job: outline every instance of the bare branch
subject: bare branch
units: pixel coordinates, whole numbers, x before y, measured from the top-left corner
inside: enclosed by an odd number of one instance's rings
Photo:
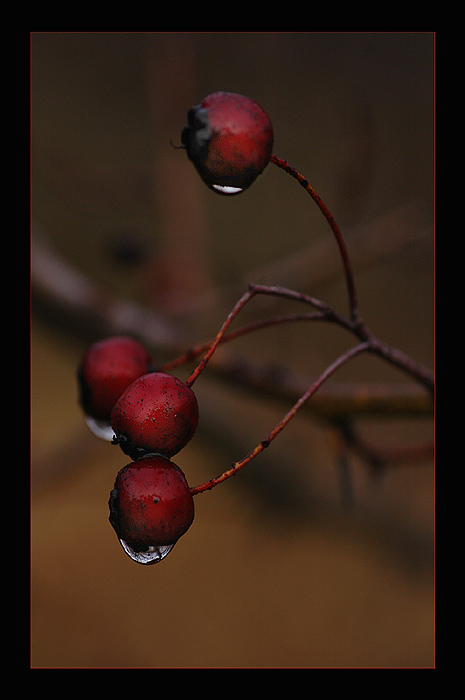
[[[31,241],[31,283],[33,299],[45,304],[58,316],[65,319],[68,324],[85,330],[92,335],[132,334],[161,349],[178,347],[186,340],[180,330],[160,315],[110,293],[100,287],[88,277],[74,268],[52,250],[42,236],[33,230]]]

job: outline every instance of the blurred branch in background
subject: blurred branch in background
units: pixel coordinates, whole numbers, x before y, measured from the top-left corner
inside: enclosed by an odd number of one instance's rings
[[[160,315],[126,299],[122,299],[89,278],[52,251],[45,237],[33,226],[31,241],[31,285],[33,301],[47,317],[62,323],[64,327],[82,333],[84,337],[93,338],[116,334],[127,334],[142,338],[151,346],[155,345],[161,349],[178,347],[184,338],[181,331]]]
[[[34,229],[32,236],[31,276],[33,305],[39,304],[42,312],[49,318],[65,320],[68,328],[92,338],[118,334],[129,334],[143,341],[156,355],[177,354],[190,346],[192,342],[170,318],[135,303],[110,294],[58,256],[48,245],[44,237]],[[388,465],[420,462],[433,456],[433,444],[401,448],[396,447],[380,450],[363,442],[358,436],[353,424],[353,418],[366,416],[429,417],[433,415],[433,403],[430,396],[422,387],[412,383],[393,384],[332,383],[323,387],[301,408],[306,414],[330,424],[341,437],[345,449],[353,451],[373,469]],[[252,357],[236,357],[231,350],[223,348],[220,356],[214,356],[209,365],[210,373],[235,389],[239,389],[289,405],[295,402],[311,383],[311,378],[298,375],[287,367],[266,364]],[[331,260],[333,256],[329,249],[325,259]],[[398,229],[398,219],[394,215],[392,219]],[[401,235],[400,239],[403,245],[406,241]]]
[[[192,341],[169,318],[135,303],[110,294],[53,252],[48,245],[33,232],[31,243],[31,279],[33,303],[37,301],[48,316],[67,320],[69,327],[82,330],[92,339],[117,334],[131,334],[143,341],[156,353],[175,353],[184,350]],[[432,415],[433,405],[426,391],[412,384],[386,385],[334,384],[329,387],[323,387],[308,405],[308,410],[327,419],[338,418],[342,415],[390,414],[405,415]],[[286,367],[271,368],[251,358],[237,360],[223,351],[221,357],[212,358],[209,366],[214,373],[234,385],[277,398],[285,402],[296,400],[310,383],[308,378],[299,377]]]

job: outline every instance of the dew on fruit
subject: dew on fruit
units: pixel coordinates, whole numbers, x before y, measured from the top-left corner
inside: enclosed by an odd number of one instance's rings
[[[114,435],[114,431],[109,421],[100,420],[96,419],[91,416],[85,415],[85,421],[92,433],[103,440],[112,441]]]
[[[215,185],[211,185],[211,189],[212,189],[221,194],[228,195],[235,195],[241,193],[243,190],[243,188],[228,186],[217,185],[213,184]]]
[[[159,562],[167,556],[174,546],[175,543],[168,545],[148,546],[147,550],[143,551],[136,551],[120,538],[119,540],[121,545],[128,556],[134,561],[140,564],[147,565],[151,565]]]

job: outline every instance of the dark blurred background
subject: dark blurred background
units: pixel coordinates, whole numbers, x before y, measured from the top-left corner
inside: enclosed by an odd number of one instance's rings
[[[274,152],[305,175],[335,215],[352,254],[362,315],[374,333],[431,368],[434,361],[434,32],[345,33],[35,32],[31,33],[32,235],[32,507],[31,662],[34,667],[285,667],[431,667],[434,663],[434,471],[432,458],[394,466],[374,476],[357,454],[350,457],[351,504],[346,502],[335,430],[312,414],[299,415],[260,457],[215,490],[196,496],[196,521],[165,561],[150,568],[136,565],[124,554],[108,521],[108,496],[118,470],[128,462],[119,449],[94,437],[86,427],[77,401],[76,368],[88,344],[110,331],[143,331],[157,363],[175,356],[180,349],[212,337],[249,281],[287,286],[319,296],[345,314],[348,302],[337,249],[328,225],[303,189],[271,164],[248,191],[234,198],[220,197],[206,188],[179,146],[188,108],[216,89],[238,92],[255,98],[272,118],[275,134]],[[176,459],[193,486],[221,473],[262,439],[290,406],[251,394],[206,371],[195,385],[202,417],[198,434]],[[353,341],[342,330],[325,325],[297,324],[256,333],[231,344],[223,351],[314,378]],[[433,416],[409,412],[362,416],[356,423],[364,439],[379,447],[409,446],[433,439]],[[416,386],[412,380],[378,359],[362,356],[343,369],[334,381]],[[297,308],[288,303],[258,298],[244,312],[241,323]],[[174,373],[185,378],[188,367]]]

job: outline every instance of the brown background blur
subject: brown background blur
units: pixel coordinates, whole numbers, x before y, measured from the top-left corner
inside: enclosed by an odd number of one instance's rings
[[[191,343],[211,338],[248,281],[288,285],[319,296],[346,313],[347,303],[336,250],[326,223],[307,195],[284,173],[270,165],[249,191],[234,198],[219,197],[205,188],[182,150],[176,150],[188,108],[218,88],[251,96],[265,108],[275,126],[275,152],[306,175],[337,218],[351,250],[351,237],[363,226],[374,233],[353,259],[362,314],[375,334],[433,367],[433,225],[434,33],[33,33],[31,37],[32,123],[32,212],[34,229],[52,251],[107,292],[165,314]],[[54,302],[35,293],[33,280],[32,349],[32,503],[31,662],[33,667],[119,668],[244,667],[431,667],[434,663],[434,474],[432,461],[395,467],[373,480],[360,460],[352,459],[354,505],[343,508],[334,433],[320,422],[299,415],[262,456],[215,490],[196,496],[196,521],[163,563],[148,568],[135,564],[124,554],[108,521],[107,499],[118,470],[128,462],[119,449],[95,438],[85,426],[77,401],[75,371],[84,350],[101,332],[99,328],[58,314]],[[195,386],[202,418],[198,434],[176,459],[192,486],[220,473],[262,439],[289,407],[260,399],[220,383],[206,372]],[[296,325],[255,334],[227,349],[313,377],[352,341],[341,331],[321,325]],[[381,446],[414,444],[432,438],[432,418],[369,418],[359,423],[364,437]],[[412,382],[382,361],[362,356],[337,375],[337,381]],[[317,262],[286,275],[280,262],[314,246],[321,251]],[[257,298],[244,313],[242,322],[294,307]],[[169,348],[152,347],[157,362],[170,357]]]

